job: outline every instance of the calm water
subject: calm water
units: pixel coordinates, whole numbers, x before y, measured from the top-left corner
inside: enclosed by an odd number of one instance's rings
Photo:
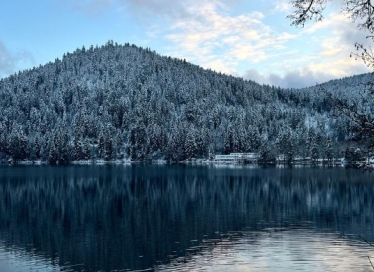
[[[132,166],[74,166],[64,167],[34,166],[0,167],[0,272],[45,271],[131,271],[136,270],[167,271],[372,271],[370,256],[374,264],[374,239],[374,174],[338,168],[328,169],[298,168],[294,169],[266,169],[136,165]]]

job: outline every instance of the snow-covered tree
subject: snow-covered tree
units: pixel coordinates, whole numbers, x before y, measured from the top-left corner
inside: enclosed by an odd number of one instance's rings
[[[96,154],[97,158],[112,160],[129,156],[134,160],[148,160],[154,158],[163,158],[177,161],[192,157],[201,158],[207,156],[209,152],[216,154],[265,150],[270,149],[278,154],[303,155],[308,128],[313,128],[320,139],[317,151],[324,156],[325,144],[328,134],[338,153],[344,151],[342,143],[352,138],[353,132],[346,129],[353,124],[345,116],[331,117],[336,109],[328,105],[326,94],[313,87],[302,89],[285,89],[264,85],[204,69],[181,60],[161,56],[151,51],[130,44],[120,45],[110,44],[65,54],[63,58],[39,67],[24,71],[0,80],[0,161],[14,156],[29,159],[39,158],[54,163],[66,163],[72,159],[83,159]],[[353,102],[366,114],[372,112],[372,104],[359,99],[355,92],[361,87],[358,83],[371,81],[367,74],[328,82],[322,85],[345,101]],[[26,155],[16,154],[17,138],[14,134],[18,128],[22,133],[22,139],[27,141]],[[285,130],[289,130],[293,140],[286,145],[287,151],[274,148],[275,141],[286,137]]]
[[[196,133],[194,128],[190,128],[187,133],[185,141],[184,150],[185,150],[186,158],[189,159],[196,158],[198,153],[197,140]]]
[[[15,128],[10,135],[9,144],[8,149],[13,159],[17,161],[27,159],[28,155],[28,141],[27,137],[23,131],[19,128]]]

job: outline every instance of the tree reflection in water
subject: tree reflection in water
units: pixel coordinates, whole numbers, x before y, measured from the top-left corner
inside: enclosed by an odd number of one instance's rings
[[[187,254],[193,244],[199,245],[205,239],[221,239],[220,234],[243,230],[262,231],[268,228],[293,228],[304,227],[335,231],[345,234],[359,235],[370,241],[374,241],[374,188],[373,175],[353,170],[300,168],[296,169],[254,169],[240,168],[236,169],[208,167],[135,165],[131,166],[78,166],[56,167],[45,166],[35,167],[0,167],[0,239],[4,246],[22,248],[26,252],[35,252],[62,267],[67,263],[78,266],[73,270],[108,271],[119,269],[143,269],[150,268]]]

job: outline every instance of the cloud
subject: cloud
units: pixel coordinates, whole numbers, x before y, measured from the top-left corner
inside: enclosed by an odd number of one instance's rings
[[[370,42],[366,40],[364,32],[358,31],[355,24],[354,24],[342,14],[330,14],[321,22],[313,24],[300,30],[297,36],[292,40],[294,44],[286,44],[297,51],[291,51],[289,55],[276,58],[274,53],[272,57],[268,54],[268,58],[273,58],[273,62],[268,64],[268,68],[265,72],[264,69],[249,68],[242,75],[244,78],[253,80],[261,83],[284,87],[291,87],[295,88],[311,86],[317,83],[322,83],[326,81],[351,75],[365,73],[371,71],[363,63],[360,59],[356,60],[349,57],[350,53],[355,50],[354,43],[359,42],[367,46]]]
[[[139,18],[142,18],[142,16],[156,15],[161,17],[166,18],[178,19],[193,16],[187,8],[195,1],[189,0],[180,1],[170,0],[117,0],[124,4],[127,8],[127,9]]]
[[[125,11],[127,15],[132,17],[140,21],[144,21],[150,17],[158,16],[165,19],[179,19],[193,16],[188,7],[197,2],[194,0],[186,0],[182,1],[170,0],[67,0],[70,6],[77,10],[90,15],[97,15],[103,12],[113,6],[119,6],[121,11]],[[66,1],[62,2],[64,0],[56,0],[66,4]]]
[[[8,50],[2,42],[0,40],[0,76],[7,75],[5,74],[10,74],[14,69],[14,63],[13,58]]]
[[[317,84],[322,83],[331,79],[331,75],[320,72],[321,73],[316,73],[308,69],[292,71],[283,76],[273,73],[268,74],[264,75],[260,73],[255,69],[247,70],[243,76],[243,78],[254,81],[261,84],[265,84],[283,87],[288,88],[299,88],[316,85]]]
[[[293,7],[289,0],[276,0],[275,3],[275,5],[271,10],[272,13],[283,12],[288,13],[286,14],[290,14],[292,13]]]
[[[133,1],[129,0],[130,5],[139,11],[151,13],[171,19],[171,23],[161,32],[159,37],[165,37],[169,44],[165,54],[176,57],[183,58],[207,68],[234,75],[248,75],[248,71],[252,71],[253,77],[261,82],[288,87],[303,87],[316,84],[330,79],[369,71],[360,63],[349,59],[349,54],[353,48],[353,44],[357,41],[365,42],[353,23],[342,14],[329,14],[323,22],[313,24],[292,34],[286,28],[282,31],[276,25],[263,23],[277,12],[282,14],[292,12],[288,1],[282,0],[276,1],[276,10],[270,10],[267,15],[259,11],[233,13],[232,7],[236,5],[228,1],[212,1],[202,0],[198,2],[193,0],[171,2],[167,0],[151,0]],[[257,74],[253,72],[262,70]],[[310,48],[306,52],[305,48]]]
[[[325,82],[332,79],[331,74],[326,73],[322,72],[314,72],[306,68],[306,69],[294,71],[287,73],[284,77],[280,77],[274,74],[269,74],[270,81],[273,82],[273,85],[281,86],[291,88],[299,88],[311,86]]]
[[[203,67],[230,74],[243,76],[259,82],[289,87],[303,87],[334,78],[352,75],[369,71],[362,62],[349,58],[350,52],[354,50],[354,45],[356,41],[366,44],[365,33],[357,30],[356,26],[344,15],[339,13],[336,6],[326,10],[325,19],[321,22],[308,24],[304,29],[290,28],[285,15],[293,12],[288,0],[276,0],[271,6],[264,1],[251,7],[251,12],[244,8],[248,4],[243,0],[187,0],[183,1],[171,0],[67,0],[74,4],[76,9],[92,14],[99,13],[109,8],[116,7],[127,20],[130,16],[133,24],[141,23],[147,35],[148,45],[152,47],[152,43],[163,44],[163,47],[155,48],[162,54],[180,58],[184,58]]]
[[[358,30],[356,24],[353,23],[342,14],[336,14],[338,15],[329,16],[321,26],[316,27],[320,31],[324,31],[328,30],[328,34],[314,40],[319,46],[319,51],[318,55],[319,59],[319,63],[315,62],[310,65],[310,69],[313,71],[327,71],[335,77],[342,77],[348,75],[366,72],[370,70],[364,65],[362,61],[349,58],[350,53],[356,51],[354,45],[357,42],[362,44],[366,47],[369,47],[371,41],[366,39],[367,33],[361,30]],[[311,31],[315,31],[314,27]]]
[[[30,64],[34,62],[34,60],[32,56],[29,52],[23,51],[19,51],[15,53],[12,52],[8,50],[4,43],[0,40],[0,78],[2,78],[8,76],[13,73],[14,73],[19,70],[19,66],[20,68],[24,62]]]
[[[279,54],[285,48],[285,44],[296,37],[286,32],[276,32],[270,27],[262,22],[266,15],[258,11],[234,15],[230,11],[230,7],[219,1],[201,1],[197,4],[191,5],[187,8],[191,14],[196,16],[176,21],[165,36],[171,45],[166,53],[179,58],[185,57],[192,62],[198,63],[204,67],[227,73],[232,70],[231,74],[238,74],[238,68],[239,64],[245,62],[253,64],[260,63],[266,61],[274,54]]]
[[[204,67],[227,73],[236,73],[239,62],[247,61],[258,63],[267,59],[270,51],[281,49],[286,41],[294,37],[285,33],[274,35],[270,27],[261,22],[266,17],[262,12],[256,11],[231,15],[233,9],[245,2],[241,0],[187,0],[183,1],[167,0],[94,0],[91,6],[87,3],[91,0],[78,0],[76,6],[82,10],[85,6],[88,11],[112,4],[120,5],[124,15],[133,17],[137,22],[141,22],[145,26],[149,39],[163,39],[167,41],[168,45],[162,53],[176,57],[185,58]]]
[[[315,36],[320,33],[324,33],[325,45],[324,43],[325,48],[327,44],[330,44],[326,47],[332,47],[339,48],[344,51],[349,55],[349,51],[353,49],[353,45],[357,42],[362,44],[366,46],[369,46],[372,40],[365,38],[371,34],[363,29],[358,29],[356,23],[351,21],[347,16],[341,13],[336,14],[332,13],[327,16],[322,22],[318,22],[302,30],[301,34],[306,37]]]
[[[263,74],[255,69],[249,69],[241,76],[245,79],[254,81],[258,83],[277,86],[287,88],[300,88],[312,86],[326,82],[330,80],[344,77],[348,75],[359,74],[369,72],[362,64],[357,62],[352,64],[348,63],[344,60],[340,60],[335,63],[310,65],[297,70],[292,70],[282,75],[274,73]],[[337,67],[341,67],[338,69],[330,69],[330,66]]]
[[[186,0],[182,1],[174,0],[112,0],[118,2],[122,4],[127,7],[128,11],[135,15],[140,19],[143,20],[144,16],[148,16],[150,15],[165,18],[177,20],[188,18],[192,18],[201,16],[201,13],[196,13],[196,8],[198,9],[203,8],[205,4],[209,3],[215,6],[219,6],[223,7],[226,3],[231,6],[235,6],[245,0],[199,0],[201,1],[193,0]]]

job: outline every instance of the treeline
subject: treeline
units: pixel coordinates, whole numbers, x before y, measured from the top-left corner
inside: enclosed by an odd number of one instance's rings
[[[62,164],[77,160],[101,159],[106,160],[127,159],[143,161],[158,159],[177,161],[195,158],[206,158],[215,154],[235,152],[261,152],[264,159],[271,159],[281,153],[291,158],[297,155],[319,157],[339,156],[345,149],[345,142],[351,138],[348,132],[349,121],[343,116],[330,117],[334,110],[325,93],[315,88],[296,90],[264,85],[204,69],[183,60],[161,56],[150,50],[128,44],[122,45],[109,41],[105,46],[79,49],[45,65],[18,73],[0,81],[0,160],[40,160]],[[355,82],[366,80],[367,74],[326,83],[326,88],[337,85],[342,93],[351,99],[352,88],[356,93],[358,86]]]

